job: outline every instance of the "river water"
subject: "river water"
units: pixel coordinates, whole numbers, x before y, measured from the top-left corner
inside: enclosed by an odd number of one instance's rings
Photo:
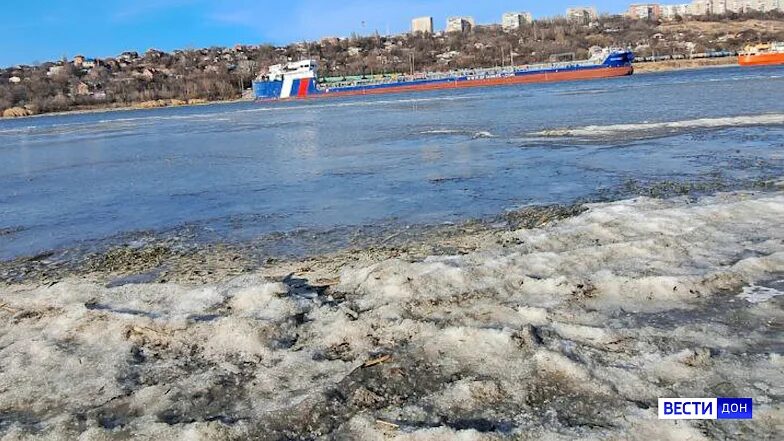
[[[287,103],[242,103],[180,108],[65,115],[0,121],[0,260],[89,243],[100,243],[146,231],[162,235],[185,227],[197,232],[200,239],[214,241],[242,241],[292,231],[316,232],[362,225],[427,225],[483,217],[530,204],[564,203],[606,197],[632,180],[643,184],[663,181],[696,182],[715,179],[731,184],[784,175],[784,68],[730,68],[641,75],[598,81],[421,93],[417,94]]]

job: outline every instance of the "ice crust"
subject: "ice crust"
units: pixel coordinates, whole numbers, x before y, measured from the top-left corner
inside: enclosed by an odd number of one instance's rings
[[[477,252],[459,256],[434,256],[418,262],[391,260],[342,268],[338,283],[326,291],[248,275],[209,286],[132,285],[110,288],[74,279],[46,287],[17,286],[0,288],[0,439],[272,439],[303,438],[380,440],[571,439],[633,440],[776,439],[784,426],[783,296],[771,296],[755,304],[737,297],[757,283],[780,279],[784,271],[784,193],[724,194],[693,201],[640,199],[593,205],[583,214],[540,229],[505,232]],[[738,422],[661,422],[656,419],[656,398],[739,396],[755,398],[755,420]],[[370,368],[362,365],[385,355],[392,356]]]
[[[588,138],[635,134],[678,132],[683,130],[698,129],[711,129],[729,127],[777,125],[784,124],[784,114],[777,114],[746,115],[729,117],[703,118],[691,120],[659,122],[652,122],[629,124],[621,124],[598,126],[598,125],[581,127],[553,129],[538,132],[534,135],[548,137],[569,137]]]

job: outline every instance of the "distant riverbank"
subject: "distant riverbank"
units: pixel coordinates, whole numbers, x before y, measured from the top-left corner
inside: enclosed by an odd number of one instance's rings
[[[86,106],[64,111],[20,114],[17,116],[7,116],[3,117],[0,113],[0,120],[5,120],[25,118],[33,118],[47,116],[56,116],[99,113],[128,111],[157,109],[179,107],[184,107],[201,106],[219,104],[228,104],[247,101],[249,99],[217,100],[196,99],[190,100],[184,100],[172,99],[170,100],[158,100],[136,103],[128,105]]]
[[[126,105],[110,105],[104,106],[98,105],[81,107],[66,111],[41,113],[19,112],[15,115],[5,117],[0,119],[9,119],[35,117],[46,115],[52,116],[89,113],[97,113],[119,111],[137,110],[216,104],[223,104],[248,101],[248,97],[234,100],[213,100],[199,99],[185,100],[173,99],[148,101]],[[685,60],[674,60],[655,62],[635,63],[635,73],[639,74],[646,73],[708,68],[729,67],[737,65],[737,57],[726,57],[722,58]]]

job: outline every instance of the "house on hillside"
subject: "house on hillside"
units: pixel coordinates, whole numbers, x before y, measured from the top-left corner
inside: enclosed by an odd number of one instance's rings
[[[162,58],[165,54],[165,52],[153,48],[149,48],[145,53],[145,58],[152,59],[158,59]]]
[[[97,60],[92,58],[88,58],[82,55],[78,55],[74,57],[72,62],[74,66],[79,69],[91,69],[98,64]]]
[[[136,70],[131,74],[134,78],[143,80],[147,81],[151,81],[155,78],[156,70],[152,68],[146,67],[140,70]]]
[[[126,51],[128,52],[124,52],[119,56],[117,57],[117,61],[118,60],[125,63],[130,63],[138,59],[140,55],[136,52],[130,51]]]
[[[77,96],[87,96],[91,94],[91,89],[89,85],[87,83],[80,81],[74,88],[74,94]]]
[[[322,45],[338,45],[340,42],[340,37],[328,36],[327,37],[323,37],[320,41]]]
[[[61,64],[56,64],[49,67],[46,74],[48,76],[54,76],[60,74],[65,71],[65,66]]]

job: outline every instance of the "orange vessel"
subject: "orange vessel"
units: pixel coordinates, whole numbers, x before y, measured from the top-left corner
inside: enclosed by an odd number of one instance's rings
[[[749,46],[746,47],[739,57],[739,64],[742,66],[754,66],[773,65],[784,64],[784,43],[778,42]]]

